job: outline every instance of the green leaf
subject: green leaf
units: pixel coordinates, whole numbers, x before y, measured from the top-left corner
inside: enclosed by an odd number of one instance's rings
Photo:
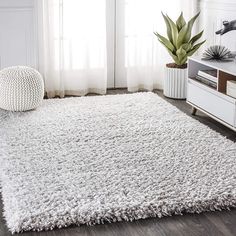
[[[181,12],[181,13],[176,22],[176,24],[179,32],[182,28],[183,28],[186,23],[186,22],[183,16],[183,12]]]
[[[169,54],[177,65],[178,64],[180,63],[178,57],[169,50],[168,51]]]
[[[172,37],[173,41],[173,45],[175,46],[177,45],[178,31],[176,24],[167,16],[169,15],[166,15],[166,16],[171,28]]]
[[[156,32],[153,33],[158,37],[159,41],[161,41],[170,51],[174,51],[175,49],[175,48],[169,40]]]
[[[199,12],[188,22],[187,26],[188,30],[187,28],[187,33],[185,37],[185,42],[184,40],[185,43],[189,41],[191,37],[192,30],[194,23],[200,14],[200,12]]]
[[[187,56],[192,56],[201,46],[202,45],[207,41],[206,40],[202,41],[202,42],[195,45],[191,50],[191,52],[190,50],[187,54]]]
[[[198,17],[200,13],[200,12],[197,14],[186,24],[184,26],[179,33],[176,47],[178,48],[183,44],[189,42],[190,38],[191,38],[192,28],[195,21]]]
[[[191,50],[192,46],[192,44],[190,43],[186,43],[180,46],[187,52]]]
[[[171,27],[167,18],[163,13],[162,11],[162,15],[164,19],[167,29],[167,35],[171,43],[173,44],[173,40],[172,35]]]
[[[188,59],[187,55],[183,58],[182,59],[180,62],[180,65],[182,65],[186,64]]]
[[[178,56],[179,61],[180,61],[184,60],[182,59],[185,58],[187,53],[186,52],[182,47],[180,48],[176,51],[177,58]]]
[[[171,51],[159,38],[158,40],[167,50],[171,52]]]
[[[177,48],[180,48],[181,45],[185,43],[187,43],[185,38],[187,34],[188,27],[189,26],[185,25],[184,26],[180,31],[178,35],[177,44]]]
[[[192,45],[196,42],[202,37],[204,30],[202,30],[202,31],[193,37],[189,42],[189,43],[193,44]]]

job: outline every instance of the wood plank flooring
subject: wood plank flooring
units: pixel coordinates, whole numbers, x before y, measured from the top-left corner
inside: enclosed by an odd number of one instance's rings
[[[15,236],[90,236],[236,236],[236,209],[232,209],[231,211],[214,212],[210,212],[199,214],[186,214],[182,216],[165,217],[160,219],[154,218],[130,222],[123,222],[108,224],[93,226],[84,226],[78,227],[74,226],[67,228],[44,232],[30,232],[19,234],[15,234]],[[196,116],[193,117],[230,139],[236,142],[236,133],[198,111]],[[182,100],[175,100],[164,98],[182,111],[190,115],[191,107]],[[0,201],[0,236],[9,236],[11,235],[6,226],[2,214],[3,207],[1,199]],[[107,94],[113,94],[128,93],[124,88],[119,90],[109,90]],[[154,91],[158,94],[163,97],[162,92],[160,91]]]

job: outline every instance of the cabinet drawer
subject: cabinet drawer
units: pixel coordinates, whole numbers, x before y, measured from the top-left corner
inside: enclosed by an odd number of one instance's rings
[[[187,100],[191,103],[195,105],[216,117],[222,120],[232,126],[235,126],[235,107],[236,109],[235,103],[229,100],[224,98],[217,94],[218,92],[206,87],[207,86],[202,85],[197,82],[193,82],[190,80],[188,80],[188,85]]]

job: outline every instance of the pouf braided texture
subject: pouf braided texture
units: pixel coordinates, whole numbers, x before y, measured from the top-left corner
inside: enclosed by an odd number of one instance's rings
[[[43,100],[44,92],[44,84],[43,79],[40,73],[36,70],[32,68],[24,66],[15,66],[13,67],[9,67],[4,69],[0,71],[0,108],[11,111],[25,111],[34,109],[38,107]]]

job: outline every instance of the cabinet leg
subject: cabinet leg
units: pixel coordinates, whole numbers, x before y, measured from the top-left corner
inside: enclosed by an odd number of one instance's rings
[[[197,109],[194,107],[192,107],[191,115],[192,114],[194,117],[196,115]]]

